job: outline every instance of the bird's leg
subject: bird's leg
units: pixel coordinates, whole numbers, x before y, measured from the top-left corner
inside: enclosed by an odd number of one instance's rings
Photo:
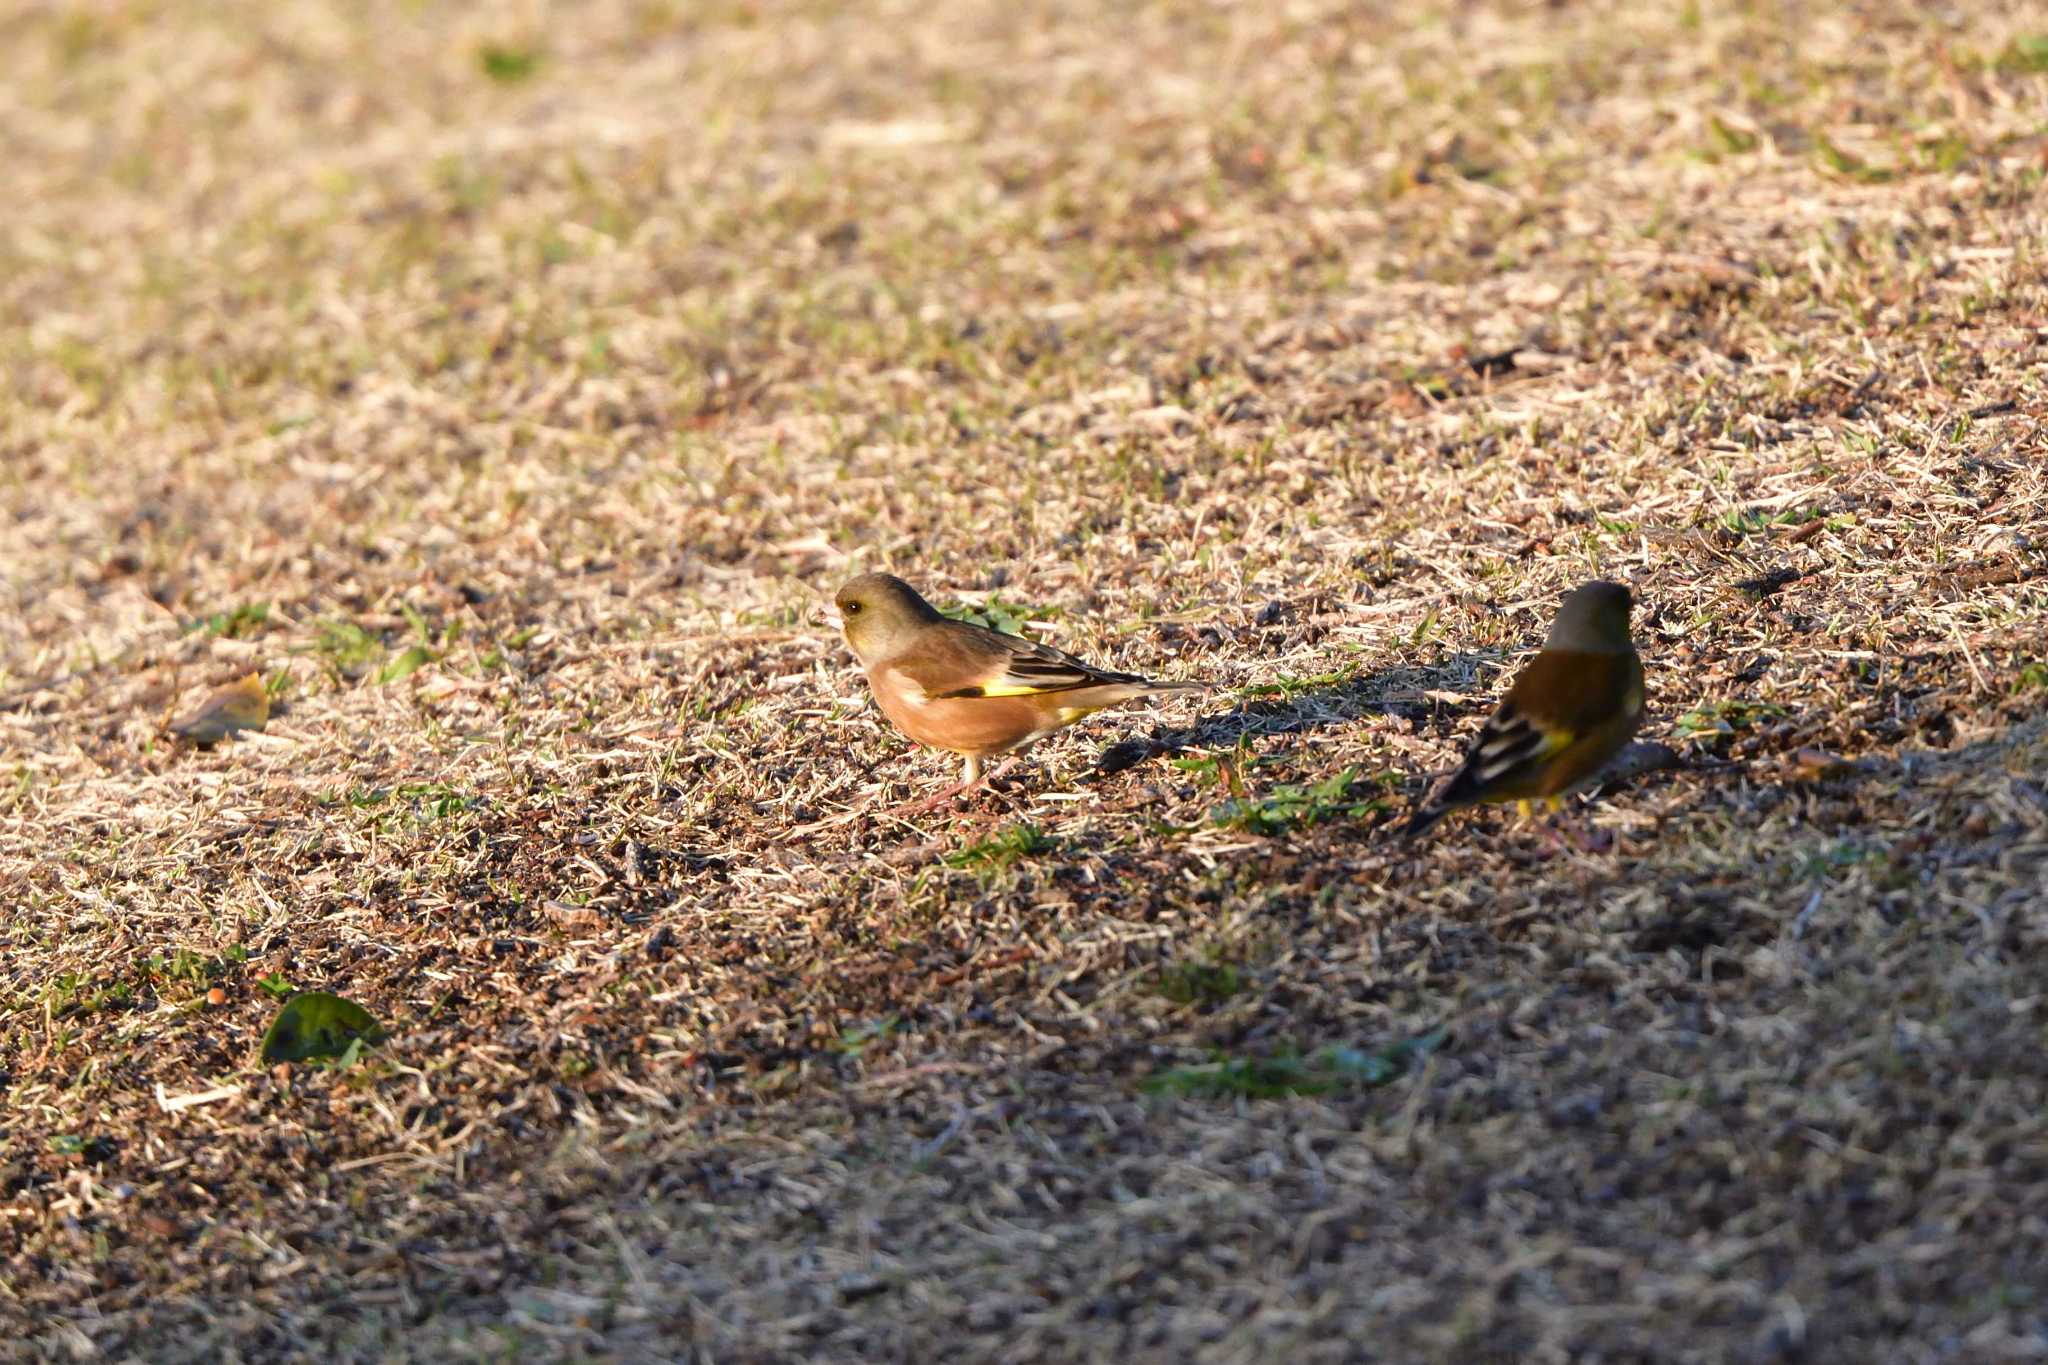
[[[984,781],[993,791],[993,785],[997,779],[1005,775],[1020,764],[1022,760],[1021,755],[1013,754],[1008,756],[985,776]]]
[[[1556,857],[1564,852],[1565,844],[1558,830],[1554,819],[1538,821],[1535,811],[1535,802],[1526,797],[1516,801],[1518,816],[1524,828],[1541,830],[1545,837],[1546,845],[1542,855],[1546,859]],[[1557,808],[1555,802],[1546,800],[1545,807],[1554,815]]]
[[[1611,834],[1594,829],[1583,805],[1574,813],[1552,821],[1550,832],[1554,848],[1560,853],[1566,843],[1581,853],[1601,853],[1611,848],[1614,841]],[[1562,811],[1565,803],[1563,797],[1551,797],[1546,804],[1555,817]]]
[[[1589,815],[1583,809],[1572,823],[1573,828],[1570,836],[1574,845],[1583,853],[1605,853],[1614,846],[1614,836],[1609,832],[1596,829],[1592,826]]]
[[[995,786],[997,780],[1018,764],[1019,758],[1013,754],[981,776],[978,794],[985,794],[988,800],[977,803],[982,809],[965,812],[959,817],[965,826],[973,827],[994,819],[1006,811],[1014,814],[1021,805]]]
[[[890,814],[900,816],[925,813],[965,795],[980,785],[984,778],[979,757],[968,754],[964,760],[961,781],[924,800],[908,803],[893,810]]]

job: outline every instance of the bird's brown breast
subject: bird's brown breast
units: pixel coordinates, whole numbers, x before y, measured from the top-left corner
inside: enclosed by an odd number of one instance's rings
[[[1025,697],[918,699],[920,692],[915,685],[882,669],[869,680],[884,714],[907,736],[918,743],[966,755],[989,756],[1007,751],[1041,730],[1050,718],[1044,708]]]

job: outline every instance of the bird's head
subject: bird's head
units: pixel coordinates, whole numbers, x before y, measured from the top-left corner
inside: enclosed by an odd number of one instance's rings
[[[896,653],[916,629],[942,617],[904,580],[885,573],[868,573],[852,579],[839,589],[834,600],[846,641],[864,665]]]
[[[1593,581],[1579,586],[1565,595],[1546,643],[1546,648],[1581,652],[1620,653],[1630,648],[1630,622],[1632,599],[1629,589],[1621,584],[1604,581]]]

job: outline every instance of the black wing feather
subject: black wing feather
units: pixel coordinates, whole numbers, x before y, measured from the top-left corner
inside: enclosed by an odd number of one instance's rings
[[[1028,686],[1035,692],[1059,692],[1109,684],[1144,684],[1147,680],[1139,675],[1099,669],[1050,646],[989,631],[1001,639],[1009,652],[1003,680]],[[988,683],[937,694],[942,698],[972,698],[990,695]],[[998,681],[996,695],[1005,695]]]
[[[1525,763],[1542,757],[1550,747],[1550,738],[1538,728],[1519,709],[1503,705],[1490,716],[1460,766],[1443,786],[1418,810],[1402,833],[1413,839],[1451,811],[1477,798],[1477,794],[1504,774]]]

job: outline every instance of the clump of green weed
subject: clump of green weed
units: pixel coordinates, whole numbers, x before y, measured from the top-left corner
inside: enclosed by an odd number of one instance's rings
[[[979,606],[956,604],[942,609],[942,614],[952,619],[974,624],[1009,635],[1024,636],[1027,621],[1051,619],[1055,614],[1054,610],[1007,601],[993,594]]]
[[[985,877],[1007,869],[1022,859],[1054,848],[1054,841],[1035,825],[1028,822],[1021,822],[1004,829],[984,840],[943,855],[943,861],[949,866],[971,871]]]
[[[1730,699],[1702,703],[1680,716],[1674,724],[1674,732],[1677,738],[1705,747],[1723,743],[1740,731],[1752,729],[1761,721],[1784,716],[1787,712],[1783,706],[1771,703]]]
[[[1162,965],[1158,971],[1155,987],[1158,994],[1177,1004],[1210,1006],[1221,1003],[1240,993],[1246,984],[1243,971],[1231,964],[1209,959],[1178,961]]]
[[[203,631],[209,636],[233,639],[253,635],[266,623],[271,603],[266,602],[244,604],[225,612],[219,612],[192,622],[186,629]]]
[[[1243,698],[1261,698],[1274,697],[1289,699],[1302,694],[1345,686],[1355,680],[1360,670],[1355,664],[1320,674],[1300,675],[1281,674],[1273,680],[1232,689],[1232,695]]]
[[[1385,809],[1390,801],[1383,782],[1368,778],[1355,767],[1349,766],[1313,784],[1281,784],[1261,795],[1235,794],[1212,812],[1210,822],[1218,827],[1265,835],[1274,835],[1339,818],[1357,818],[1376,810]]]
[[[1372,1050],[1334,1044],[1303,1054],[1291,1050],[1262,1058],[1221,1056],[1208,1063],[1172,1068],[1140,1083],[1148,1093],[1204,1098],[1277,1098],[1328,1093],[1347,1086],[1382,1086],[1406,1074],[1412,1065],[1439,1048],[1448,1032],[1442,1025],[1423,1034]]]

